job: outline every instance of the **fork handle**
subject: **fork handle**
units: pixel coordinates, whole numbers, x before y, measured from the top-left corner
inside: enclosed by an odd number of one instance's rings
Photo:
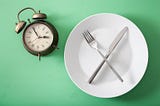
[[[96,69],[95,71],[89,79],[88,81],[90,85],[98,73],[105,62],[105,60],[103,60]]]
[[[91,83],[94,79],[98,73],[100,69],[103,65],[105,62],[106,62],[109,67],[110,67],[112,71],[118,78],[122,83],[123,81],[123,80],[119,74],[110,64],[107,59],[108,58],[108,54],[106,57],[98,50],[97,49],[98,52],[104,60],[103,61],[97,68],[96,70],[90,78],[88,82]]]

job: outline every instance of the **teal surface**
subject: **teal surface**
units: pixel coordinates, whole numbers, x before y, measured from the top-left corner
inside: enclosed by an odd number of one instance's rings
[[[0,0],[0,106],[58,106],[62,105],[69,106],[73,105],[78,106],[146,106],[151,106],[160,105],[160,61],[160,17],[160,0]],[[126,94],[122,96],[116,98],[108,99],[103,99],[90,96],[83,92],[74,85],[67,74],[64,63],[64,49],[67,38],[70,32],[75,25],[83,19],[91,15],[98,13],[115,13],[126,17],[132,21],[140,28],[146,39],[148,45],[149,51],[149,62],[147,70],[142,80],[133,90]],[[59,33],[59,49],[47,56],[42,58],[42,61],[38,61],[37,57],[30,55],[24,48],[22,42],[22,34],[17,35],[14,31],[17,20],[16,16],[19,10],[25,7],[32,7],[37,10],[41,9],[40,10],[48,15],[48,21],[55,25]],[[27,12],[21,15],[23,20],[25,20],[31,16],[32,12]]]

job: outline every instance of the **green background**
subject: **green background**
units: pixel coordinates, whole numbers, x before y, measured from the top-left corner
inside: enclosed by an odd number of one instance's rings
[[[159,63],[160,57],[160,49],[159,45],[160,39],[160,0],[0,0],[0,106],[44,106],[51,105],[49,106],[63,105],[68,106],[72,105],[83,106],[83,105],[90,106],[132,106],[137,105],[135,106],[144,105],[142,106],[150,105],[160,105],[160,67]],[[103,99],[90,96],[83,92],[74,85],[67,74],[64,63],[64,49],[67,38],[70,32],[75,25],[83,19],[91,15],[98,13],[103,13],[105,12],[114,13],[119,14],[128,18],[136,24],[140,28],[146,39],[148,45],[149,51],[149,62],[147,70],[143,78],[139,84],[133,90],[126,94],[122,96],[115,98],[107,99]],[[37,10],[41,9],[40,10],[48,15],[48,21],[55,25],[59,33],[59,49],[47,56],[42,58],[42,61],[38,61],[37,57],[30,55],[24,48],[22,42],[22,34],[17,35],[14,31],[17,20],[16,16],[19,10],[23,8],[28,6],[33,7]],[[31,18],[32,12],[26,10],[25,14],[21,15],[24,20]]]

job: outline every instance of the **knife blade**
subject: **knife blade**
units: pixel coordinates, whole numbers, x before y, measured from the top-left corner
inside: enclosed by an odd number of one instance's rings
[[[109,56],[119,43],[125,34],[128,30],[128,27],[124,27],[116,37],[113,41],[109,47],[109,50],[107,58],[108,56]]]

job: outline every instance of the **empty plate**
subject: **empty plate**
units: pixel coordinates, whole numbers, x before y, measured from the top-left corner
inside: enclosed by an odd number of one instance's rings
[[[145,72],[148,62],[148,50],[146,42],[144,36],[135,24],[126,18],[115,14],[105,13],[93,15],[81,21],[71,32],[66,43],[64,55],[65,59],[65,65],[68,73],[71,79],[76,85],[78,87],[83,91],[93,96],[104,98],[109,98],[116,97],[122,95],[126,93],[132,89],[139,83],[143,76]],[[116,48],[112,53],[108,60],[110,63],[117,71],[122,77],[124,81],[123,83],[116,77],[109,67],[105,64],[100,71],[91,85],[88,81],[90,77],[101,62],[103,60],[101,56],[93,49],[89,47],[84,38],[82,34],[84,31],[89,30],[90,32],[95,38],[99,43],[99,47],[105,56],[110,45],[114,39],[118,34],[126,25],[129,29],[129,32],[120,42]]]

